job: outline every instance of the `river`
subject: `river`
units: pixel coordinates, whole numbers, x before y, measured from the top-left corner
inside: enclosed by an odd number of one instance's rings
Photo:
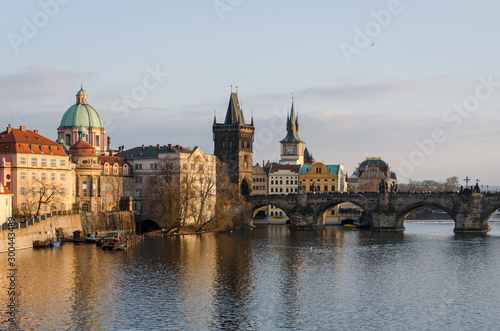
[[[500,321],[500,262],[500,223],[491,222],[492,231],[485,235],[460,236],[453,234],[453,222],[405,222],[405,233],[375,233],[332,226],[322,230],[291,230],[286,226],[267,226],[225,233],[197,235],[172,238],[148,238],[142,243],[126,251],[103,251],[91,245],[75,245],[69,242],[59,248],[16,251],[17,325],[7,323],[8,278],[2,277],[0,281],[3,290],[0,329],[41,330],[110,330],[235,329],[274,330],[278,329],[381,330],[425,329],[442,330],[497,329]],[[3,275],[7,273],[7,254],[0,254],[0,266]]]

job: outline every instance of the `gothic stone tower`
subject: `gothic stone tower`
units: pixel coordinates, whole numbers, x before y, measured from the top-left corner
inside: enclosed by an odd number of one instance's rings
[[[240,107],[237,93],[231,92],[229,103],[224,123],[217,123],[215,116],[213,127],[214,153],[227,167],[231,181],[239,185],[241,194],[244,195],[249,195],[251,191],[253,179],[253,144],[255,128],[253,122],[253,116],[250,124],[246,124],[244,118],[243,113]]]
[[[304,142],[300,138],[298,134],[299,124],[298,119],[298,115],[295,114],[294,103],[293,98],[292,101],[291,111],[287,119],[287,134],[285,138],[280,141],[281,145],[281,155],[280,164],[304,165]]]

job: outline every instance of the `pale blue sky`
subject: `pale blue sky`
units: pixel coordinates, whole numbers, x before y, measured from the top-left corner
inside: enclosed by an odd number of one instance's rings
[[[89,103],[98,110],[105,122],[114,148],[122,144],[127,148],[143,144],[179,144],[192,147],[198,145],[207,153],[213,153],[211,126],[215,109],[221,122],[225,112],[232,82],[239,85],[239,94],[248,121],[253,110],[256,127],[256,146],[254,161],[279,159],[279,142],[284,136],[286,113],[290,107],[292,91],[300,120],[300,135],[317,160],[333,164],[343,163],[349,173],[368,155],[381,155],[405,182],[407,178],[443,180],[450,176],[479,178],[484,185],[500,185],[498,142],[500,134],[498,109],[500,94],[499,45],[498,40],[500,3],[493,1],[263,1],[253,0],[155,1],[68,1],[3,1],[0,16],[0,61],[0,102],[3,126],[26,124],[55,140],[57,127],[63,114],[73,103],[81,82],[89,95]],[[142,89],[145,78],[149,86],[147,93],[127,106],[121,101],[124,96]],[[473,111],[451,112],[452,105],[480,100]],[[433,130],[438,130],[447,137],[429,145]],[[348,60],[342,50],[347,44],[358,49]],[[369,34],[366,48],[360,42],[359,30]],[[150,71],[164,72],[157,81],[147,78]],[[486,87],[478,78],[492,82]],[[482,93],[479,100],[475,93],[478,87]]]

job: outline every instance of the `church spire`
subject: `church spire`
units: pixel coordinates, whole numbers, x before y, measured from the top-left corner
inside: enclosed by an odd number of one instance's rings
[[[224,124],[228,125],[231,124],[238,124],[245,125],[245,120],[240,106],[240,102],[239,102],[237,93],[231,92],[231,94],[228,106]]]
[[[292,92],[292,101],[291,110],[288,116],[287,117],[287,136],[280,142],[302,142],[298,134],[298,125],[299,127],[298,116],[296,114],[294,106],[294,96]]]

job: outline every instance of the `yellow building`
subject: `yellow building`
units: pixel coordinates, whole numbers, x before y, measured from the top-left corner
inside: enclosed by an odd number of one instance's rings
[[[257,164],[253,166],[253,182],[252,195],[267,195],[268,193],[268,176],[269,168],[271,167],[266,167],[260,166],[258,162]]]
[[[303,193],[314,194],[324,194],[338,192],[344,192],[346,189],[344,168],[343,164],[337,165],[326,165],[320,162],[317,162],[311,165],[303,165],[300,170],[299,177],[300,186]],[[339,217],[340,204],[334,207],[325,212],[323,220],[325,224],[337,224],[340,222]]]
[[[311,165],[303,165],[300,170],[299,177],[300,188],[303,190],[303,193],[321,193],[344,192],[346,188],[345,183],[345,176],[343,164],[337,165],[326,165],[320,162],[317,162]]]

